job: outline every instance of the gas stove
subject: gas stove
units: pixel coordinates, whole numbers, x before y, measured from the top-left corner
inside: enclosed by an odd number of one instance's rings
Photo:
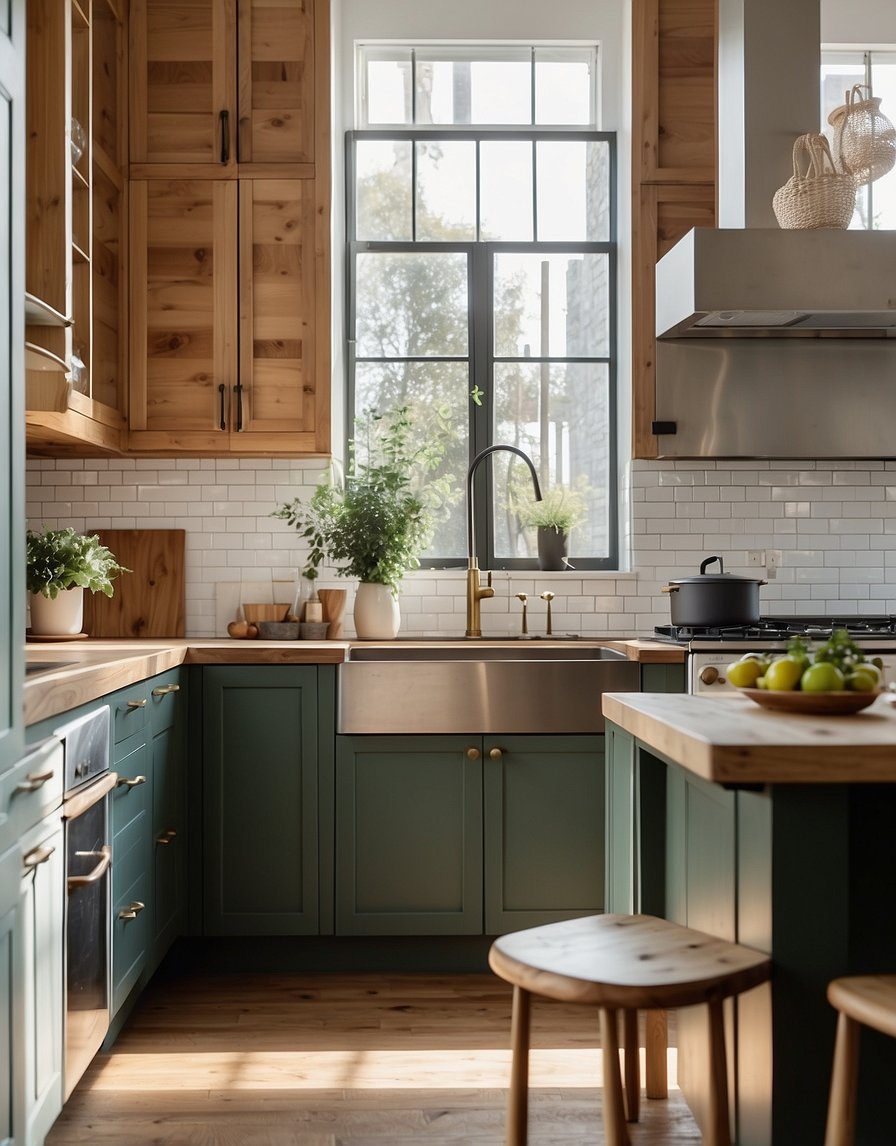
[[[800,636],[812,644],[824,643],[835,630],[845,629],[867,656],[879,656],[884,664],[884,680],[888,683],[896,681],[896,616],[858,616],[844,617],[816,616],[762,617],[754,624],[716,627],[682,626],[657,626],[654,639],[686,647],[687,692],[713,695],[736,694],[736,690],[727,682],[724,671],[728,664],[749,651],[783,653],[792,637]]]

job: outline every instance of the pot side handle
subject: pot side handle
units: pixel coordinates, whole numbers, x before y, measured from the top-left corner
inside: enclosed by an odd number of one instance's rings
[[[707,567],[714,562],[718,562],[720,575],[724,573],[723,560],[721,556],[710,556],[701,562],[700,567],[700,573],[701,575],[705,574]]]
[[[680,586],[667,585],[661,588],[661,592],[666,593],[673,593],[679,591]]]

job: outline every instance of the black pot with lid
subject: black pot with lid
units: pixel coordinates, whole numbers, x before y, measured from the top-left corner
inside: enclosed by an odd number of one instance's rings
[[[723,561],[720,556],[710,556],[701,562],[699,575],[680,578],[671,578],[662,591],[670,594],[671,623],[676,626],[713,627],[756,623],[760,616],[759,589],[766,581],[724,572]],[[719,573],[706,573],[707,567],[718,562]]]

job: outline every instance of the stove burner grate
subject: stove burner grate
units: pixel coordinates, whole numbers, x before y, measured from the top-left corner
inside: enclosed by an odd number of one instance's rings
[[[855,639],[896,636],[896,616],[840,617],[795,616],[791,617],[761,617],[757,623],[720,626],[657,626],[654,631],[656,639],[672,643],[685,643],[692,640],[732,640],[779,641],[801,636],[813,641],[826,641],[835,630],[844,629]]]

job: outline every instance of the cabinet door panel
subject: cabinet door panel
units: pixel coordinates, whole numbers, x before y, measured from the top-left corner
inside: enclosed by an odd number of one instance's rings
[[[185,163],[221,163],[221,112],[228,112],[228,139],[232,138],[235,111],[234,45],[235,11],[234,0],[133,0],[130,7],[131,63],[130,157],[132,162]],[[231,147],[231,161],[236,161]]]
[[[314,43],[313,38],[314,0],[241,0],[239,7],[239,162],[314,162]]]
[[[247,432],[309,434],[312,439],[318,419],[315,380],[315,189],[314,180],[242,180],[240,186],[240,351],[244,409],[242,427]],[[242,441],[236,440],[234,447],[239,450]]]
[[[444,736],[416,737],[387,737],[337,736],[336,877],[336,932],[343,935],[395,935],[482,934],[482,801],[479,738]],[[477,757],[471,761],[465,749],[477,745]]]
[[[485,737],[485,785],[486,933],[493,934],[598,912],[604,907],[604,780],[603,737],[573,736],[547,737]]]
[[[236,223],[236,186],[231,182],[163,180],[131,183],[131,285],[132,291],[131,428],[137,448],[164,444],[163,434],[176,434],[188,446],[191,433],[202,432],[210,443],[230,428],[231,389],[235,379],[236,252],[233,234]],[[159,440],[147,439],[140,432],[159,432]]]
[[[204,922],[206,934],[315,934],[318,930],[317,709],[316,669],[307,665],[240,668],[208,668],[203,673],[204,784]]]

